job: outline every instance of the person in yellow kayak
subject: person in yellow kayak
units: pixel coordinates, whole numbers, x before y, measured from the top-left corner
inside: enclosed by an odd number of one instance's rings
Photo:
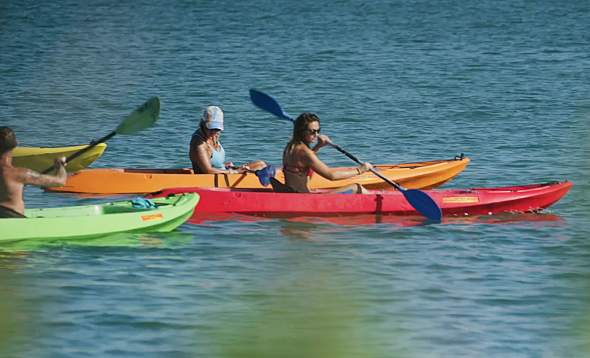
[[[318,116],[312,113],[304,112],[294,121],[293,135],[283,151],[283,171],[287,190],[302,193],[310,192],[308,185],[309,178],[314,172],[329,180],[337,180],[350,178],[371,170],[373,166],[366,162],[356,168],[351,169],[337,168],[331,168],[319,159],[316,153],[318,150],[326,145],[331,144],[331,140],[328,136],[320,134],[320,120]],[[354,184],[335,190],[335,192],[362,193],[367,193],[366,189],[358,184]],[[317,142],[313,148],[311,146],[313,142]]]
[[[12,164],[12,151],[17,145],[16,137],[13,130],[8,127],[0,127],[0,218],[24,218],[25,205],[23,198],[23,191],[24,185],[33,185],[45,187],[52,186],[60,186],[66,183],[67,174],[65,168],[65,158],[56,159],[55,164],[56,171],[55,175],[44,175],[30,169],[15,167]]]
[[[190,144],[189,155],[192,165],[194,173],[197,174],[243,173],[249,171],[255,171],[266,167],[266,163],[259,160],[247,163],[237,167],[231,162],[226,162],[225,157],[225,151],[220,142],[220,137],[221,133],[224,129],[224,115],[222,110],[217,106],[209,106],[205,108],[199,124],[199,128],[193,133]]]

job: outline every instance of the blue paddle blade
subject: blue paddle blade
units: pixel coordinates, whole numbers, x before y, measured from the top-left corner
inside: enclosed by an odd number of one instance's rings
[[[277,101],[269,95],[266,94],[255,89],[250,89],[250,96],[251,100],[255,106],[272,114],[283,119],[285,119],[292,122],[294,119],[285,113]]]
[[[415,189],[410,189],[402,191],[407,201],[421,214],[430,220],[440,222],[442,217],[442,213],[440,208],[432,198],[422,191]]]
[[[261,169],[256,171],[255,173],[257,176],[260,182],[263,186],[267,186],[271,184],[270,179],[274,177],[276,173],[276,169],[271,165],[269,165]]]

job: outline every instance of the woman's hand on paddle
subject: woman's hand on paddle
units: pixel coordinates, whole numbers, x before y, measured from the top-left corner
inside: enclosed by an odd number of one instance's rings
[[[248,165],[244,164],[242,165],[241,165],[236,169],[238,173],[242,174],[243,173],[250,172],[251,170]]]
[[[230,174],[233,173],[237,173],[241,174],[252,171],[250,167],[246,164],[245,164],[238,166],[234,166],[232,162],[228,162],[224,164],[226,168]]]
[[[331,139],[326,135],[320,134],[318,134],[317,138],[317,142],[313,149],[315,151],[319,150],[320,148],[325,146],[327,145],[331,145],[332,143]]]
[[[373,167],[372,164],[371,164],[367,162],[363,162],[359,167],[359,171],[362,173],[370,171]]]
[[[333,144],[332,143],[331,139],[326,135],[320,134],[318,136],[318,145],[320,146],[324,146],[329,144]]]

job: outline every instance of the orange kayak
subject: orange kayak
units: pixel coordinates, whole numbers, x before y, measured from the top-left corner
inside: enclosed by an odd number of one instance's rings
[[[69,176],[65,186],[46,188],[50,191],[66,192],[88,194],[135,194],[150,193],[173,187],[230,188],[259,188],[263,187],[255,173],[233,174],[194,174],[192,169],[181,168],[177,169],[144,169],[122,168],[98,168],[82,170]],[[424,189],[436,187],[448,181],[464,170],[470,160],[466,157],[460,156],[453,159],[411,163],[374,165],[381,174],[407,188]],[[370,172],[347,179],[331,181],[316,174],[312,175],[309,186],[313,189],[323,189],[338,188],[355,183],[361,184],[369,189],[392,189],[392,187]],[[284,183],[284,177],[281,170],[277,170],[276,178]]]

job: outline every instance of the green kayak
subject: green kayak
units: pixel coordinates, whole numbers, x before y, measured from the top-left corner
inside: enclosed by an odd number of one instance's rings
[[[27,209],[25,214],[28,218],[0,219],[0,243],[26,239],[74,239],[98,237],[111,234],[125,232],[165,232],[172,231],[190,218],[199,199],[198,194],[190,193],[149,200],[139,199],[111,202],[102,204],[53,208]]]

